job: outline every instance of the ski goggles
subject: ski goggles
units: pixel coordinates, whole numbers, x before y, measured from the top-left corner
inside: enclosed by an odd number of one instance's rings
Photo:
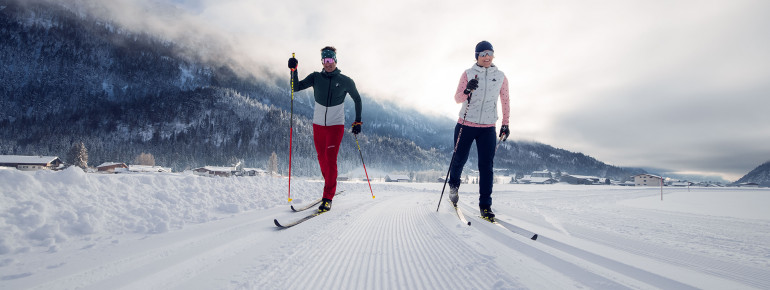
[[[490,56],[494,56],[494,51],[490,50],[484,50],[486,51],[479,52],[478,55],[480,57]]]
[[[325,64],[330,64],[335,62],[336,61],[332,58],[324,58],[323,60],[322,58],[322,63]]]

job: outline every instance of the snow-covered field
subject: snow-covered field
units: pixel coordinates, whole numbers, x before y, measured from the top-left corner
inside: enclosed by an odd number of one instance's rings
[[[495,185],[493,210],[514,232],[477,219],[475,185],[461,186],[461,206],[473,225],[462,225],[445,200],[437,213],[436,208],[442,184],[372,184],[376,198],[372,199],[366,182],[339,183],[344,194],[335,199],[332,211],[288,230],[276,230],[272,218],[287,222],[305,215],[289,211],[285,179],[269,177],[210,178],[184,174],[137,174],[115,175],[87,174],[75,168],[59,172],[26,172],[0,169],[0,289],[353,289],[587,289],[770,289],[770,190],[731,188],[665,188],[662,202],[659,188],[555,185]],[[302,204],[320,196],[321,182],[296,178],[292,180],[294,204]],[[537,240],[528,239],[526,231],[540,234]]]

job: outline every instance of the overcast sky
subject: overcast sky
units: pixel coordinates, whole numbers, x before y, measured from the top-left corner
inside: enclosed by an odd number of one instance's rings
[[[425,1],[405,0],[375,1],[148,0],[84,0],[110,5],[110,17],[126,24],[188,40],[211,35],[223,39],[222,44],[208,43],[213,52],[220,46],[232,46],[234,51],[228,55],[261,75],[266,71],[288,77],[287,60],[295,51],[301,76],[321,69],[319,49],[329,44],[338,48],[338,68],[356,81],[359,91],[375,99],[395,101],[427,113],[456,118],[461,106],[453,102],[453,94],[462,72],[474,64],[474,44],[485,39],[495,47],[495,64],[506,73],[510,84],[512,139],[535,141],[583,153],[615,166],[663,168],[682,173],[717,175],[734,181],[770,158],[770,17],[770,1],[721,0],[665,1]],[[169,13],[163,4],[175,6],[176,11]],[[366,111],[362,118],[366,127]]]

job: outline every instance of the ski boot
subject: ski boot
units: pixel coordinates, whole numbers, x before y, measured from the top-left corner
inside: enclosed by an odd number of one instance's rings
[[[321,204],[318,209],[318,213],[323,213],[329,211],[331,208],[332,200],[330,199],[323,198]]]
[[[480,210],[481,216],[482,218],[491,222],[495,222],[495,215],[491,209],[491,206],[487,205],[488,206],[480,206]]]
[[[455,187],[450,185],[449,199],[453,204],[456,207],[459,200],[459,196],[458,191],[459,191],[459,187]]]

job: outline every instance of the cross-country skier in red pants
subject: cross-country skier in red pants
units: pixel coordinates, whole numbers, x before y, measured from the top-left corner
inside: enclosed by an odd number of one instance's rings
[[[328,46],[321,50],[323,68],[322,72],[313,72],[301,81],[298,82],[297,59],[293,57],[289,59],[288,65],[290,69],[294,69],[292,75],[295,91],[300,91],[310,87],[314,88],[315,107],[313,121],[314,144],[317,152],[320,168],[325,181],[322,201],[318,211],[322,212],[329,211],[336,191],[337,179],[337,158],[344,131],[345,116],[344,103],[345,98],[349,93],[355,104],[356,117],[351,132],[355,134],[361,133],[361,99],[353,80],[343,74],[337,69],[336,48]]]

